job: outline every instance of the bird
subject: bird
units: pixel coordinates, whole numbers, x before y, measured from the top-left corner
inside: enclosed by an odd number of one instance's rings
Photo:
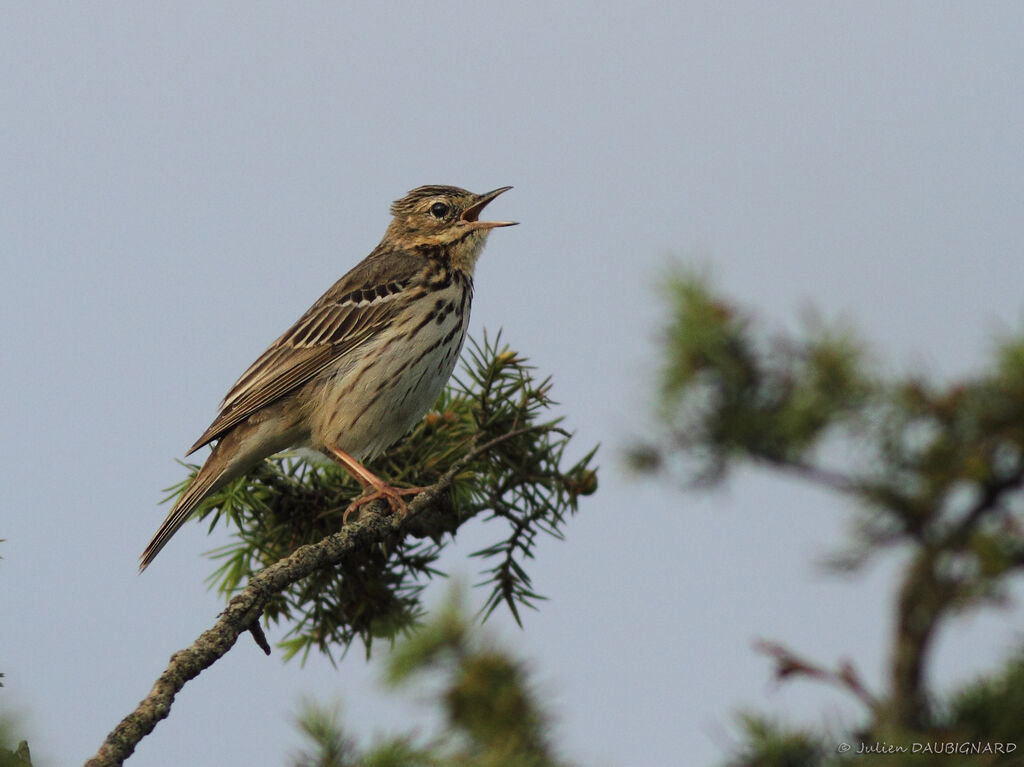
[[[434,403],[454,369],[466,335],[473,292],[474,268],[491,230],[518,222],[479,220],[483,209],[511,186],[478,195],[453,185],[419,186],[391,205],[391,220],[380,243],[362,261],[338,280],[240,376],[221,401],[216,418],[185,455],[215,442],[205,462],[169,512],[140,557],[139,571],[144,571],[205,498],[272,455],[290,448],[311,447],[341,464],[363,488],[346,513],[372,500],[384,499],[394,511],[406,513],[404,497],[424,489],[391,487],[362,464],[382,452],[414,427]]]

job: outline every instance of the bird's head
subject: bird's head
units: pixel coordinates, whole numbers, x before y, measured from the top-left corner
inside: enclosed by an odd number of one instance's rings
[[[397,247],[406,248],[442,249],[456,268],[471,271],[489,232],[493,228],[511,226],[517,223],[508,221],[482,221],[479,216],[486,205],[512,187],[504,187],[482,194],[475,194],[459,187],[432,185],[414,189],[401,199],[394,202],[391,207],[393,218],[384,239]]]

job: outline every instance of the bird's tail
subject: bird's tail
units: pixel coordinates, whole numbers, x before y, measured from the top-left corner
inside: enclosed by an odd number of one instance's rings
[[[251,434],[249,430],[237,427],[218,442],[191,483],[174,505],[140,557],[140,573],[144,570],[173,536],[189,518],[195,510],[209,495],[248,471],[274,449],[262,450],[263,443],[249,440]]]
[[[190,517],[200,503],[212,492],[221,487],[238,474],[230,471],[231,466],[217,459],[216,449],[209,457],[186,490],[178,499],[141,555],[139,569],[141,573],[149,565],[170,539]]]
[[[174,505],[140,557],[140,572],[144,570],[202,502],[212,493],[247,472],[265,458],[308,438],[308,432],[302,431],[301,421],[278,418],[265,418],[254,423],[250,421],[238,424],[221,437],[192,482]]]

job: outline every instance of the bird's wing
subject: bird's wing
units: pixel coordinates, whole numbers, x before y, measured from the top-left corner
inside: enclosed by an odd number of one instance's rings
[[[224,397],[217,418],[190,449],[189,454],[222,435],[229,429],[278,399],[297,389],[369,339],[384,330],[393,322],[403,302],[398,300],[404,291],[410,287],[412,274],[411,263],[397,270],[393,262],[386,278],[370,257],[335,284],[287,331],[279,338],[247,369]]]

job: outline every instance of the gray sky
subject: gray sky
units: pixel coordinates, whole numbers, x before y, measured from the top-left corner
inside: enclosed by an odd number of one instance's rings
[[[549,601],[518,630],[502,615],[488,626],[535,670],[567,757],[592,766],[711,764],[731,743],[735,708],[754,707],[813,724],[853,721],[858,709],[842,696],[801,682],[778,690],[751,640],[769,636],[826,663],[849,656],[877,689],[885,669],[892,560],[850,582],[823,575],[814,558],[841,544],[850,509],[822,494],[760,474],[742,475],[726,491],[698,497],[627,477],[620,451],[647,426],[661,312],[655,300],[659,274],[670,256],[710,264],[720,287],[777,327],[790,326],[810,302],[857,325],[889,369],[959,374],[984,361],[996,333],[1021,328],[1024,177],[1024,12],[1017,3],[544,3],[352,4],[304,3],[51,4],[9,2],[0,14],[0,206],[5,326],[0,587],[0,709],[20,709],[38,765],[80,764],[147,692],[169,657],[208,627],[223,604],[202,583],[212,567],[200,554],[226,540],[195,524],[185,527],[142,578],[135,574],[138,554],[166,512],[160,490],[182,478],[175,460],[213,418],[217,402],[239,373],[329,285],[373,248],[386,227],[389,202],[421,183],[450,183],[481,191],[512,183],[493,211],[523,225],[494,233],[479,267],[471,333],[495,329],[549,375],[581,453],[600,440],[601,488],[568,526],[568,541],[542,544],[530,572]],[[320,659],[285,665],[244,641],[188,687],[130,764],[281,764],[300,740],[290,721],[303,695],[343,703],[350,728],[361,736],[425,725],[418,708],[375,690],[379,667],[354,650],[336,670]],[[935,671],[947,683],[992,666],[1019,637],[1021,609],[978,616],[942,635]],[[469,529],[445,565],[474,581],[479,563],[466,557],[485,532]]]

